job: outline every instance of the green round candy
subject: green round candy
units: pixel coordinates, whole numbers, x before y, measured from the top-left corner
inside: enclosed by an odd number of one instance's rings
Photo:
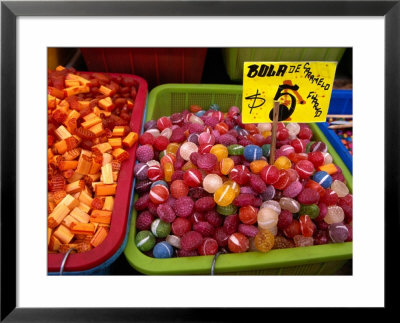
[[[310,149],[311,145],[315,143],[315,141],[311,141],[307,144],[306,148],[306,152],[309,153],[310,151]]]
[[[227,147],[229,155],[243,155],[244,149],[244,147],[242,145],[234,144]]]
[[[300,215],[306,214],[307,215],[312,219],[315,219],[319,214],[319,208],[316,204],[312,204],[310,205],[301,205],[299,212]]]
[[[262,155],[267,158],[268,156],[269,158],[270,152],[270,146],[272,145],[268,144],[264,144],[261,148],[262,148]]]
[[[151,225],[151,231],[155,237],[160,238],[164,238],[168,236],[170,234],[171,230],[171,224],[163,221],[160,219],[155,219]]]
[[[154,246],[156,242],[156,240],[154,236],[151,232],[147,230],[144,230],[137,233],[135,240],[136,245],[138,249],[144,252],[151,250]]]
[[[217,205],[216,210],[218,213],[226,216],[234,214],[237,212],[237,207],[235,205],[231,204],[230,204],[226,206],[221,206]]]

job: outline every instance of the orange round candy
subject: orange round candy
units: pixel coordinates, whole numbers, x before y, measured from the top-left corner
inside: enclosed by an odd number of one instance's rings
[[[228,247],[231,252],[236,253],[241,253],[246,252],[249,248],[250,245],[249,240],[246,236],[241,233],[236,232],[231,235],[228,239]]]
[[[190,169],[197,169],[197,167],[190,161],[186,162],[182,167],[182,170],[185,171],[189,170]]]
[[[250,163],[250,168],[251,172],[255,174],[259,174],[264,167],[268,165],[267,161],[263,160],[256,160]]]
[[[177,151],[180,145],[177,143],[171,143],[167,146],[166,151],[167,155],[168,154],[170,153],[176,156]]]
[[[273,234],[268,230],[259,230],[255,237],[254,242],[255,246],[257,250],[264,253],[270,251],[274,245],[275,238]]]
[[[240,208],[239,211],[239,218],[242,223],[247,224],[253,224],[257,222],[258,209],[254,207],[249,205],[250,206],[245,206]]]
[[[174,172],[174,167],[172,163],[168,162],[166,163],[165,163],[163,167],[164,173],[164,178],[166,182],[171,182],[172,176]]]
[[[190,106],[190,110],[193,114],[194,113],[198,112],[202,110],[202,107],[198,105],[192,105]]]
[[[172,182],[170,186],[170,192],[173,198],[177,199],[181,197],[187,196],[189,192],[189,188],[185,183],[183,180],[176,180]]]
[[[230,158],[226,157],[228,158],[223,158],[220,162],[220,170],[221,174],[226,175],[228,175],[233,168],[234,166],[234,161]]]
[[[226,123],[222,122],[220,123],[219,123],[215,126],[215,130],[217,130],[221,135],[225,134],[229,131],[229,127]]]
[[[259,133],[259,131],[256,125],[254,124],[244,124],[244,129],[248,131],[250,134],[254,134]]]
[[[161,165],[163,168],[165,164],[168,163],[172,163],[172,164],[174,163],[176,159],[175,155],[172,154],[172,153],[168,153],[162,157],[161,160]]]

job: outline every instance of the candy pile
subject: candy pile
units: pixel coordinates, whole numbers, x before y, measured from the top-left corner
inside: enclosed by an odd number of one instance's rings
[[[65,253],[73,247],[74,252],[85,252],[101,244],[108,235],[114,205],[114,201],[121,164],[129,157],[128,149],[134,145],[138,138],[138,134],[131,131],[129,124],[136,95],[134,79],[128,77],[110,76],[98,73],[80,74],[73,69],[68,69],[60,66],[54,71],[49,71],[48,78],[48,251]]]
[[[136,191],[139,196],[134,206],[138,213],[136,221],[136,247],[147,255],[158,258],[212,255],[223,249],[235,253],[250,251],[267,252],[272,249],[298,247],[352,241],[352,198],[340,168],[334,164],[325,143],[312,140],[313,133],[307,124],[278,123],[276,159],[271,166],[268,162],[271,138],[271,124],[242,124],[239,108],[232,106],[227,113],[220,112],[218,105],[212,104],[207,112],[195,104],[188,110],[145,123],[145,131],[139,138],[140,145],[137,150],[137,161],[134,171],[137,180]]]
[[[353,152],[353,135],[352,128],[346,128],[342,129],[335,129],[333,130],[339,138],[342,143],[347,149],[352,156]],[[349,119],[347,118],[328,118],[328,122],[331,123],[337,121],[349,121]]]

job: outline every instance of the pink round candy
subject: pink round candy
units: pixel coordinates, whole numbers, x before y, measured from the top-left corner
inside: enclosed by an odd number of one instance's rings
[[[282,210],[280,214],[279,215],[278,220],[277,227],[282,230],[287,227],[292,223],[293,219],[293,214],[287,210]]]
[[[154,152],[153,147],[147,144],[137,148],[136,153],[136,157],[139,162],[147,162],[153,159],[154,157]]]
[[[185,197],[181,197],[176,200],[174,210],[175,208],[175,212],[178,217],[187,217],[192,213],[194,208],[194,204],[193,200],[189,197],[187,196],[183,196]]]
[[[238,207],[249,206],[254,206],[255,200],[255,196],[252,194],[241,193],[234,199],[233,204]]]
[[[251,174],[249,182],[250,182],[250,185],[253,190],[258,193],[262,193],[265,192],[266,189],[266,185],[264,181],[262,180],[260,176],[255,174]]]
[[[283,196],[293,198],[297,196],[303,189],[303,185],[298,181],[295,181],[291,183],[283,190]]]
[[[214,200],[213,197],[207,196],[208,197],[203,197],[199,199],[195,202],[195,210],[200,212],[204,212],[212,210],[215,206],[216,205]]]
[[[305,189],[301,191],[297,197],[298,202],[302,204],[309,205],[318,203],[320,197],[319,193],[312,189],[308,188],[303,188]]]
[[[198,249],[199,254],[203,256],[206,255],[215,255],[218,251],[218,243],[215,239],[208,237],[204,239]]]
[[[205,213],[205,217],[206,221],[215,227],[219,227],[223,224],[224,218],[224,216],[220,214],[215,210],[210,210],[212,211],[208,211]]]
[[[212,237],[215,231],[215,227],[208,222],[204,221],[200,221],[194,224],[193,223],[192,229],[197,232],[201,233],[203,237]]]
[[[295,153],[295,150],[293,146],[289,145],[284,145],[279,148],[280,154],[284,156],[288,156],[293,153]]]
[[[198,139],[199,145],[205,144],[209,144],[214,145],[215,141],[215,137],[211,134],[206,132],[204,132],[200,134]]]
[[[157,209],[157,214],[163,222],[171,223],[175,220],[176,216],[174,211],[171,206],[166,203],[162,204],[160,204]]]
[[[256,226],[247,224],[239,224],[238,227],[238,232],[242,233],[243,234],[248,237],[255,237],[258,232],[258,228]]]
[[[230,215],[226,217],[223,226],[223,228],[226,234],[230,235],[236,232],[237,232],[238,226],[240,223],[240,221],[238,215]]]
[[[209,153],[205,153],[205,154],[199,156],[197,160],[197,165],[200,169],[209,170],[213,169],[217,163],[218,161],[217,157],[213,154]]]
[[[215,230],[214,236],[213,236],[214,238],[217,242],[220,247],[226,247],[228,243],[228,241],[230,234],[226,233],[223,227],[217,227]]]
[[[197,249],[201,244],[203,239],[202,235],[198,232],[194,231],[189,231],[182,236],[181,241],[181,247],[183,250],[187,250],[189,251]]]
[[[154,216],[148,211],[142,211],[138,216],[136,220],[136,228],[139,230],[137,231],[149,230],[154,219]]]

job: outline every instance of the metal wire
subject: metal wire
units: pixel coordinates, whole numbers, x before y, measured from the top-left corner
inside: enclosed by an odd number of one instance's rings
[[[76,249],[72,248],[70,248],[65,255],[62,261],[60,269],[60,275],[63,275],[64,267],[67,259],[70,253],[70,252],[75,250],[76,252]]]
[[[225,251],[227,250],[223,249],[215,255],[212,262],[211,271],[211,275],[215,275],[214,270],[215,272],[215,265],[216,261],[220,254],[223,254],[227,252]]]

